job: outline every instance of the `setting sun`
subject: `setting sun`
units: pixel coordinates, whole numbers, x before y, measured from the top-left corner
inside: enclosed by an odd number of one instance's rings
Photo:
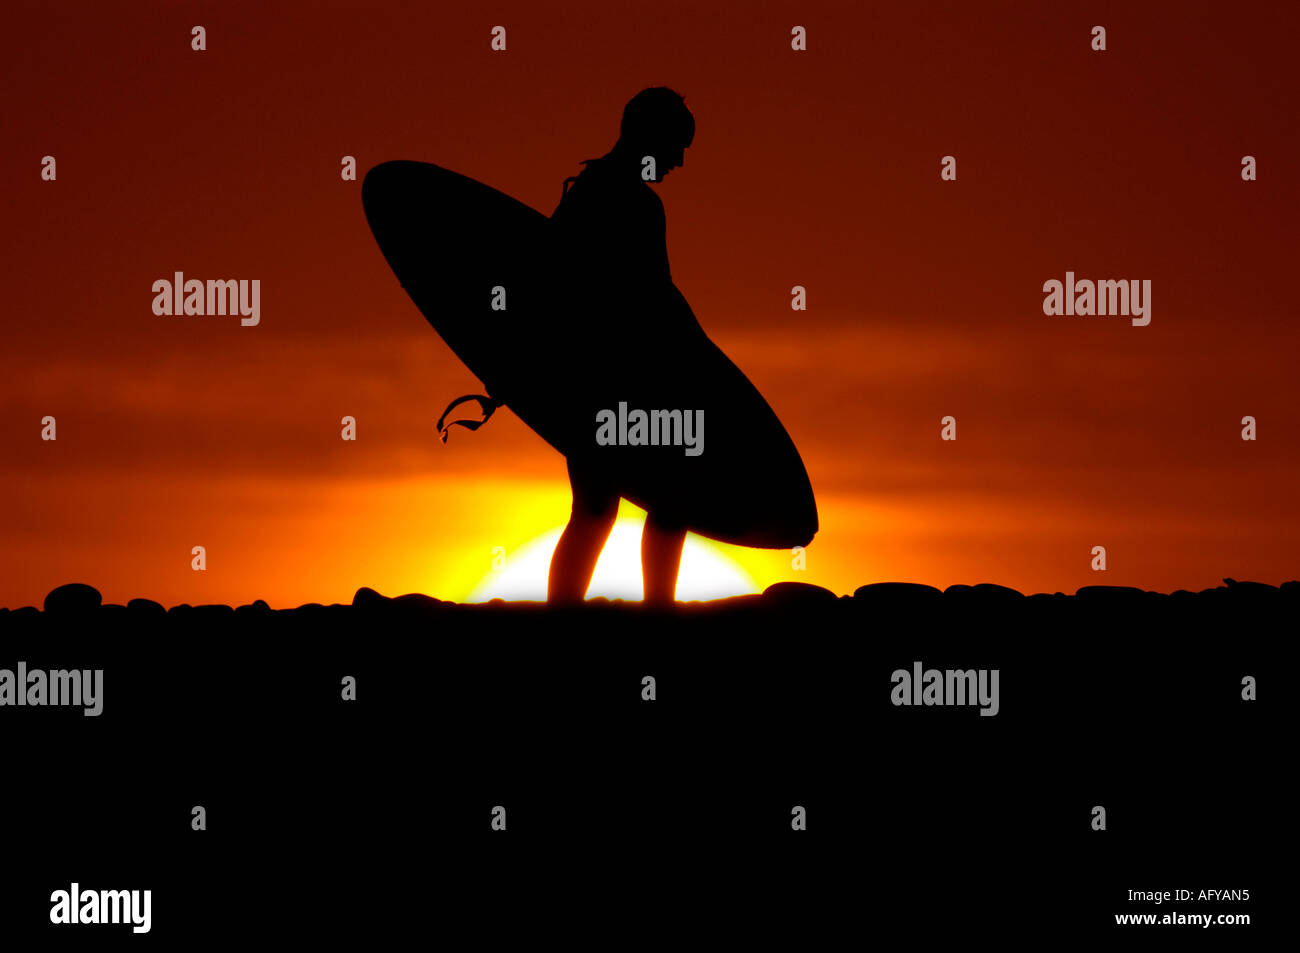
[[[550,559],[563,528],[556,528],[530,541],[516,551],[503,556],[499,567],[489,571],[466,601],[483,602],[498,597],[510,600],[545,600]],[[759,588],[749,573],[709,541],[694,535],[688,535],[678,579],[677,596],[678,601],[703,600],[758,592]],[[587,596],[640,601],[643,595],[640,556],[640,543],[644,513],[619,518],[601,555]]]

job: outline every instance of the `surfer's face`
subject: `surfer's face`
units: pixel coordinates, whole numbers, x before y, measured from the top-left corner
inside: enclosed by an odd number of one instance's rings
[[[684,154],[686,146],[679,146],[674,149],[667,150],[662,156],[659,162],[659,175],[657,181],[661,181],[671,170],[684,166]]]

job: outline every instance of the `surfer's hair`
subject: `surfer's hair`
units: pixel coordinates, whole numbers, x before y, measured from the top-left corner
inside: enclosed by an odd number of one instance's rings
[[[619,137],[627,142],[636,144],[668,142],[688,147],[694,139],[695,127],[694,116],[685,104],[683,96],[671,89],[662,86],[644,89],[633,97],[627,104],[623,112]]]

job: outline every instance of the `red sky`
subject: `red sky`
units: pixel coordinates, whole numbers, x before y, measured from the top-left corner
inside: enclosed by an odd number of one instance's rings
[[[489,568],[493,546],[512,550],[567,518],[563,460],[507,412],[441,446],[432,424],[448,399],[479,387],[401,292],[365,226],[358,183],[339,180],[339,158],[429,160],[480,179],[550,214],[566,177],[613,145],[622,104],[643,86],[666,84],[684,93],[698,124],[685,166],[662,183],[672,273],[706,330],[763,390],[802,451],[818,497],[822,528],[800,573],[785,554],[734,552],[760,585],[790,577],[843,591],[871,581],[994,582],[1044,592],[1097,583],[1199,589],[1227,575],[1275,583],[1300,576],[1295,275],[1299,207],[1295,6],[1180,3],[859,4],[537,3],[474,4],[11,3],[3,35],[3,254],[7,294],[0,376],[0,605],[36,604],[59,582],[95,583],[110,601],[345,601],[359,585],[461,598]],[[180,269],[190,277],[261,279],[262,324],[243,329],[235,318],[154,316],[151,283]],[[1152,280],[1152,321],[1042,315],[1043,281],[1077,276]],[[358,442],[338,439],[343,414],[358,418]],[[209,570],[190,571],[190,548],[208,546]],[[939,441],[940,417],[958,418],[958,441]],[[939,181],[941,156],[957,157],[958,181]],[[790,311],[792,285],[808,288],[808,312]],[[1089,570],[1092,546],[1107,547],[1109,571]],[[1258,158],[1259,181],[1241,181],[1241,156]],[[508,51],[489,50],[491,27],[507,27]],[[807,27],[808,51],[790,51],[790,28]],[[1258,418],[1259,440],[1240,440],[1242,416]],[[208,50],[190,50],[192,25],[206,26]],[[1089,49],[1093,25],[1107,27],[1108,50]],[[39,439],[44,415],[57,417],[58,441]],[[40,181],[43,155],[57,158],[57,181]]]

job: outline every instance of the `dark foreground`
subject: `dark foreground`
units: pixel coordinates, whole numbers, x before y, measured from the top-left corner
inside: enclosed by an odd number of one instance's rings
[[[151,888],[152,930],[137,936],[126,926],[60,926],[55,937],[184,948],[197,941],[293,937],[379,949],[420,944],[490,946],[503,936],[617,950],[642,941],[725,947],[788,934],[800,949],[858,946],[902,933],[923,950],[942,937],[1093,936],[1138,942],[1210,938],[1233,948],[1261,938],[1274,922],[1290,848],[1280,841],[1295,745],[1283,726],[1300,587],[1235,583],[1204,592],[1167,595],[1112,589],[1027,597],[998,587],[870,586],[845,599],[805,586],[652,614],[634,604],[598,603],[563,612],[532,604],[461,606],[412,595],[391,601],[364,589],[350,607],[99,607],[86,591],[56,590],[45,610],[0,611],[0,670],[102,670],[102,714],[88,718],[79,707],[0,705],[4,842],[0,918],[6,938],[48,931],[52,890]],[[996,704],[896,705],[895,671],[916,672],[997,670]],[[1251,924],[1116,926],[1116,914],[1250,915]],[[1191,891],[1156,904],[1129,891]],[[192,830],[192,809],[205,807],[207,830]],[[1255,679],[1257,700],[1243,699],[1243,679]],[[505,808],[506,830],[492,829],[496,807]],[[806,830],[791,829],[797,807],[806,814]],[[1095,807],[1105,808],[1105,830],[1094,830]],[[355,679],[355,700],[343,699],[345,678]]]

